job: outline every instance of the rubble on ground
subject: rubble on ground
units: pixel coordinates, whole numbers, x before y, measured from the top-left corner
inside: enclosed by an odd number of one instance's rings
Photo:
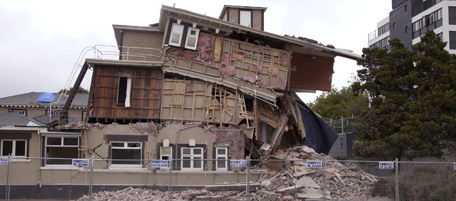
[[[252,169],[266,168],[267,167],[277,171],[269,171],[269,173],[261,175],[258,182],[250,183],[250,198],[254,200],[323,200],[323,188],[325,177],[326,176],[326,188],[325,192],[327,200],[367,200],[372,196],[368,193],[372,187],[377,181],[376,177],[365,172],[357,166],[353,164],[349,164],[343,165],[331,157],[323,154],[318,154],[312,149],[306,146],[297,146],[292,148],[277,151],[275,155],[270,157],[270,159],[279,159],[266,161],[253,166]],[[198,190],[194,190],[176,191],[172,193],[172,199],[181,200],[244,200],[246,196],[245,191],[245,183],[241,184],[219,184],[206,186],[206,189]],[[168,193],[156,190],[126,188],[126,189],[114,192],[110,192],[104,191],[93,194],[93,200],[168,200]],[[306,165],[306,160],[318,160],[323,161],[326,156],[326,174],[323,168],[308,168]],[[81,201],[88,200],[87,196],[78,199]],[[286,162],[278,161],[279,160],[286,160]]]
[[[324,172],[323,168],[310,168],[306,167],[306,160],[323,160],[326,156],[326,161],[331,161],[326,163],[326,198],[333,200],[368,200],[370,196],[369,192],[373,184],[378,181],[374,176],[367,173],[362,170],[357,166],[353,164],[349,164],[343,165],[331,157],[323,154],[318,154],[312,149],[306,146],[298,146],[285,150],[277,151],[273,157],[280,160],[289,160],[282,165],[282,170],[271,177],[265,178],[260,178],[261,189],[257,190],[255,196],[256,200],[273,200],[287,196],[290,196],[296,199],[323,199],[323,190],[322,186],[324,181]],[[271,166],[271,163],[265,164],[261,164]]]

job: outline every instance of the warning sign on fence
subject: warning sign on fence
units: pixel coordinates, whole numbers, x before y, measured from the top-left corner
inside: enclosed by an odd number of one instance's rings
[[[88,167],[89,165],[89,160],[87,159],[72,159],[72,166],[81,167]]]
[[[169,161],[167,160],[152,160],[152,168],[168,168],[169,166]]]
[[[230,167],[246,167],[247,165],[246,160],[230,160]]]
[[[379,169],[394,169],[394,162],[386,161],[380,161],[379,164]]]
[[[322,162],[323,161],[317,160],[307,160],[306,165],[306,167],[311,168],[321,168],[323,167]]]
[[[8,165],[8,158],[6,157],[0,157],[0,165]]]

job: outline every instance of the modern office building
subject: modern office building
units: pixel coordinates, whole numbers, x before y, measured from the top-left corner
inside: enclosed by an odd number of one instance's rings
[[[389,44],[388,40],[395,38],[399,38],[406,47],[410,48],[415,44],[419,43],[421,39],[420,36],[429,31],[433,31],[444,41],[448,43],[445,49],[451,53],[456,54],[456,0],[392,0],[392,10],[387,18],[384,19],[377,23],[377,29],[369,34],[368,39],[368,46],[371,47],[389,48]]]

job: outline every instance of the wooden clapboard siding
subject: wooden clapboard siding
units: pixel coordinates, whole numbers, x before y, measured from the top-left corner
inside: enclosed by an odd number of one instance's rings
[[[159,119],[160,115],[161,94],[162,88],[163,73],[161,69],[155,68],[117,66],[95,65],[94,70],[90,95],[90,107],[89,117],[94,118],[93,117],[115,119]],[[127,108],[122,105],[117,104],[117,98],[119,77],[132,77],[132,83],[130,97],[130,107]]]

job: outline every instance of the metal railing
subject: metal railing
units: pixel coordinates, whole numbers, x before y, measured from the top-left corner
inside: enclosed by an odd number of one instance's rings
[[[52,158],[53,161],[61,161],[62,165],[42,166],[42,162],[51,158],[15,157],[0,157],[0,196],[8,200],[18,199],[23,200],[49,199],[58,200],[162,200],[220,199],[271,200],[277,200],[282,198],[336,200],[389,200],[413,201],[418,200],[453,200],[456,196],[454,189],[456,185],[455,174],[456,162],[421,162],[393,160],[387,161],[335,160],[329,157],[323,157],[311,160],[280,160],[276,159],[264,160],[251,159],[239,160],[194,159],[148,160],[120,160],[92,158],[76,159]]]

